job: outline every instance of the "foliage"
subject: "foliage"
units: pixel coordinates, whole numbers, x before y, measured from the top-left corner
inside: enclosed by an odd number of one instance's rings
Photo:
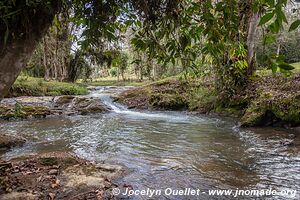
[[[28,62],[24,71],[27,74],[34,77],[44,77],[45,80],[49,80],[52,79],[60,81],[67,79],[71,56],[71,31],[69,27],[68,16],[68,12],[63,12],[56,16],[50,28],[45,36],[43,37],[41,42],[37,45],[36,49]]]
[[[259,25],[265,25],[267,34],[264,35],[263,40],[263,44],[269,47],[274,44],[276,40],[276,36],[278,36],[278,33],[283,32],[284,26],[289,24],[284,8],[288,5],[288,0],[277,1],[271,0],[266,0],[262,6],[266,13],[262,16]],[[269,52],[263,56],[263,60],[268,64],[273,73],[277,72],[279,70],[283,73],[287,75],[291,74],[290,70],[295,69],[286,62],[294,62],[284,58],[284,56],[280,55],[278,50],[277,54],[273,52]],[[298,19],[294,20],[294,18],[289,27],[289,32],[297,29],[300,24]],[[278,45],[281,45],[278,41],[279,36],[277,40]]]
[[[63,4],[71,15],[69,21],[71,25],[75,27],[72,37],[76,43],[77,48],[71,60],[68,70],[68,80],[74,82],[81,77],[89,78],[92,72],[91,65],[101,66],[107,73],[112,66],[117,67],[124,81],[124,72],[129,64],[129,56],[125,56],[123,47],[125,43],[125,37],[127,30],[131,31],[135,35],[130,39],[136,53],[142,55],[134,56],[135,60],[131,63],[135,65],[139,72],[140,80],[146,73],[150,78],[155,79],[161,75],[160,70],[164,70],[168,67],[180,66],[180,72],[185,78],[189,75],[197,77],[210,73],[215,79],[215,87],[221,96],[228,98],[244,89],[247,85],[255,69],[255,63],[250,53],[253,41],[249,39],[251,35],[250,29],[253,16],[260,15],[259,26],[263,27],[268,34],[264,36],[263,43],[269,43],[274,41],[274,35],[280,32],[288,22],[284,9],[288,2],[287,0],[224,0],[220,1],[206,0],[202,1],[192,0],[174,1],[152,0],[143,1],[133,0],[101,0],[97,1],[83,0],[69,0],[62,4],[58,1],[49,1],[29,0],[19,6],[13,1],[2,3],[0,8],[3,27],[8,23],[8,30],[16,17],[27,16],[26,20],[34,20],[25,14],[43,6],[56,13],[60,10],[53,7],[63,8]],[[273,72],[279,70],[287,74],[293,68],[281,56],[267,55],[266,60]],[[7,33],[2,27],[5,40],[14,41],[13,35],[19,36],[11,31]],[[297,19],[289,25],[289,30],[296,30],[300,24]],[[54,24],[58,27],[57,32],[61,27],[58,15],[54,19]],[[11,27],[14,32],[17,27]]]
[[[115,67],[114,67],[110,69],[110,76],[115,77],[117,77],[118,73],[117,71],[119,70]]]
[[[50,0],[45,1],[37,0],[28,0],[24,1],[18,0],[4,0],[0,2],[0,33],[1,37],[0,42],[0,47],[2,48],[11,43],[20,40],[25,39],[30,36],[35,35],[39,31],[39,27],[35,27],[36,24],[32,23],[32,20],[38,21],[37,17],[41,17],[36,15],[36,10],[39,10],[43,14],[46,19],[49,17],[48,21],[51,22],[54,16],[63,6],[60,0],[56,1]]]
[[[282,36],[278,37],[276,37],[277,42],[271,44],[266,47],[263,46],[259,43],[260,39],[256,45],[257,63],[260,68],[265,68],[269,67],[267,62],[266,55],[276,55],[278,50],[279,50],[281,55],[284,56],[284,60],[286,63],[290,63],[299,62],[300,60],[300,42],[299,44],[300,37],[298,34],[292,33],[282,33]]]

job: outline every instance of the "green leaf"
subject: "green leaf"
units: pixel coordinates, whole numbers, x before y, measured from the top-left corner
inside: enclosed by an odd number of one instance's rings
[[[279,66],[278,67],[281,69],[287,70],[291,70],[295,69],[292,65],[285,63],[281,63],[277,65]]]
[[[274,0],[267,0],[265,1],[269,4],[267,5],[270,5],[270,7],[274,7],[275,5],[275,4]]]
[[[287,19],[284,13],[283,12],[281,7],[278,9],[276,9],[277,19],[281,21],[285,21],[283,22],[288,23]]]
[[[289,29],[289,31],[292,31],[298,28],[300,24],[300,20],[299,19],[295,21],[291,24],[291,25]]]
[[[277,71],[278,66],[275,64],[270,65],[272,66],[271,68],[272,70],[272,72],[274,75]]]
[[[274,36],[270,34],[266,34],[263,39],[263,43],[265,46],[265,44],[269,45],[274,42],[275,42],[275,37]]]
[[[260,20],[259,25],[262,25],[266,23],[272,19],[274,15],[273,11],[272,13],[268,13],[263,16]]]
[[[285,63],[284,60],[285,60],[285,56],[281,55],[277,56],[276,57],[276,62],[279,63]]]
[[[273,33],[278,33],[280,29],[280,26],[277,19],[276,21],[271,24],[270,23],[269,30]]]

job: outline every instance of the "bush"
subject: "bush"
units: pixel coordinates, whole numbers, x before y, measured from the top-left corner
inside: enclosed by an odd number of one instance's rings
[[[109,72],[112,77],[116,77],[118,73],[118,69],[114,67],[110,69],[110,72]]]

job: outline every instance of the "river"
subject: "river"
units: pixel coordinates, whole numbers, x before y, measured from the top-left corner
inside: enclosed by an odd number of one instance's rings
[[[147,111],[129,110],[111,100],[110,93],[125,88],[111,88],[107,87],[93,91],[90,95],[100,99],[112,109],[110,113],[81,116],[50,117],[45,119],[34,119],[19,121],[0,121],[0,131],[12,134],[21,134],[30,140],[22,147],[13,148],[8,152],[0,156],[4,159],[8,159],[20,156],[53,151],[67,151],[72,152],[80,157],[95,161],[122,165],[129,170],[124,177],[117,181],[131,186],[135,189],[164,189],[169,188],[178,189],[191,188],[203,191],[200,196],[169,196],[163,195],[151,199],[232,199],[232,196],[209,196],[209,190],[217,189],[248,190],[253,189],[258,190],[271,188],[278,191],[287,190],[298,190],[295,195],[282,194],[268,197],[258,197],[262,199],[300,199],[300,140],[298,135],[289,131],[278,128],[260,128],[243,130],[239,128],[234,120],[202,115],[193,115],[185,112],[157,111]],[[253,199],[253,197],[242,196],[237,199]],[[148,199],[144,196],[137,196],[136,199]]]

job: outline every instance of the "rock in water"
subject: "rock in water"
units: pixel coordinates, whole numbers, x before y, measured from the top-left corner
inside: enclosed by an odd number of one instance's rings
[[[26,141],[26,139],[22,137],[9,135],[8,134],[4,134],[0,133],[0,149],[5,149],[5,150],[15,146],[23,145]]]

